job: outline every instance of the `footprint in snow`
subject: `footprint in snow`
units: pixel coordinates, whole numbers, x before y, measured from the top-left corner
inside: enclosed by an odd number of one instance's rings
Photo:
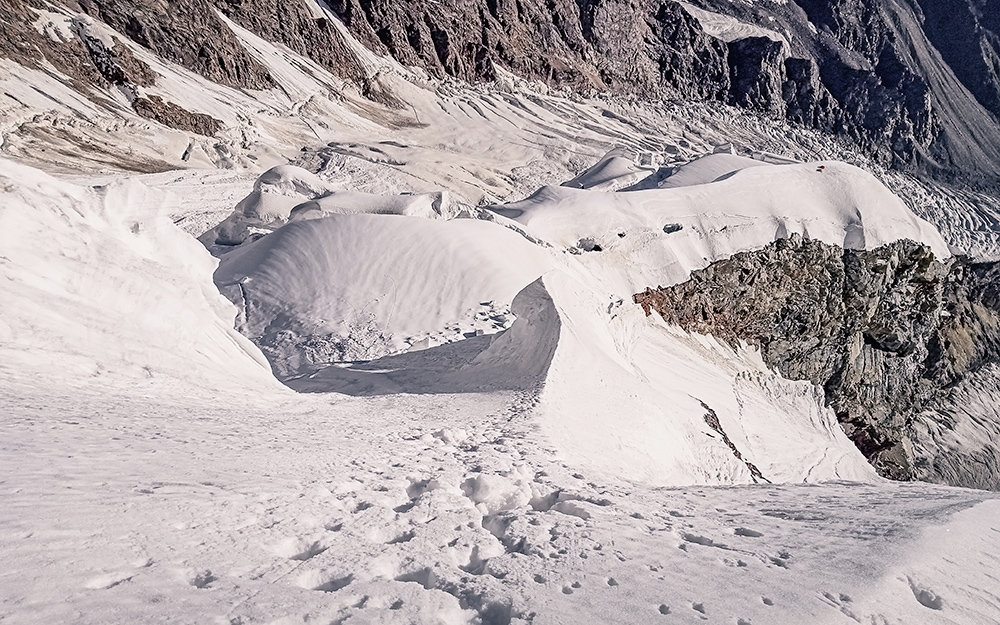
[[[406,489],[407,496],[412,500],[416,500],[425,492],[430,489],[431,483],[431,479],[413,480]]]
[[[397,544],[411,541],[415,537],[415,533],[412,529],[405,532],[386,542],[386,544]]]
[[[409,513],[416,505],[416,500],[412,500],[408,502],[400,505],[393,508],[394,512],[401,514]]]
[[[925,607],[934,610],[942,610],[944,606],[943,599],[933,591],[918,584],[912,579],[907,576],[907,581],[916,600]]]
[[[189,581],[189,584],[194,587],[200,589],[208,587],[210,584],[218,579],[210,570],[208,569],[195,573]]]
[[[726,546],[714,542],[711,538],[695,534],[687,533],[682,533],[681,537],[684,541],[704,546],[715,547],[724,547]]]
[[[313,540],[306,538],[289,537],[273,547],[273,551],[277,555],[291,560],[304,561],[308,560],[326,551],[328,547],[319,540]]]

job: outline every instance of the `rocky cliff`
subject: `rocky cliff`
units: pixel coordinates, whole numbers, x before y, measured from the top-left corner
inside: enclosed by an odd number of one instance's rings
[[[762,6],[721,0],[698,0],[698,7],[669,0],[540,2],[524,0],[466,0],[448,4],[419,0],[402,3],[383,0],[338,0],[331,5],[351,31],[373,49],[440,76],[449,75],[468,80],[490,79],[497,66],[556,85],[631,93],[643,97],[716,99],[850,138],[888,163],[944,178],[994,187],[1000,178],[1000,130],[993,96],[1000,88],[996,67],[995,3],[960,0],[935,4],[925,16],[921,4],[881,0],[806,0]],[[956,18],[946,24],[938,18],[945,10]]]
[[[788,378],[809,380],[824,390],[827,404],[835,411],[849,436],[883,475],[897,479],[921,477],[965,485],[979,485],[987,478],[978,475],[979,484],[969,484],[968,472],[939,469],[951,462],[939,445],[928,443],[914,433],[913,423],[918,414],[956,411],[956,389],[1000,363],[1000,264],[973,264],[959,258],[941,262],[924,246],[904,240],[869,251],[846,250],[795,235],[757,251],[737,254],[693,274],[687,283],[647,290],[633,297],[647,313],[658,312],[664,320],[690,331],[712,335],[736,345],[741,340],[758,347],[766,362]],[[1000,465],[994,461],[986,472],[995,483],[1000,477]]]
[[[982,188],[1000,188],[1000,17],[997,0],[799,0],[761,5],[719,0],[693,0],[694,4],[663,0],[467,0],[444,3],[431,0],[333,0],[321,6],[298,0],[124,0],[62,0],[66,5],[107,24],[135,42],[220,84],[258,90],[276,84],[266,69],[240,45],[227,20],[308,57],[342,77],[355,81],[370,98],[394,104],[393,96],[378,89],[324,7],[340,19],[352,35],[370,49],[438,77],[449,76],[469,81],[492,80],[501,69],[557,87],[625,94],[647,99],[709,99],[740,106],[770,116],[847,137],[887,164]],[[37,32],[37,18],[46,5],[40,0],[7,0],[0,9],[0,56],[34,65],[44,58],[81,85],[109,79],[78,40],[58,42]]]

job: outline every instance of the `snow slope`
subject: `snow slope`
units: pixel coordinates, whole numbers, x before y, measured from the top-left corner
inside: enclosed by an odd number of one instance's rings
[[[542,388],[537,421],[553,445],[574,462],[610,479],[623,472],[654,484],[731,483],[875,479],[874,472],[842,432],[822,396],[807,383],[791,383],[773,374],[750,349],[737,353],[708,339],[687,337],[644,317],[630,296],[650,285],[680,282],[694,269],[796,232],[841,245],[872,248],[903,236],[923,241],[942,256],[949,250],[932,226],[916,217],[871,175],[843,163],[771,165],[729,154],[714,154],[681,166],[675,174],[688,185],[613,193],[601,190],[546,187],[523,202],[491,207],[495,221],[364,215],[367,198],[340,214],[291,223],[223,255],[215,282],[243,311],[240,327],[266,351],[278,376],[296,389],[368,395]],[[611,169],[627,171],[613,153],[575,180],[581,187]],[[509,309],[520,291],[521,311]]]
[[[133,48],[162,78],[152,92],[232,123],[224,137],[190,137],[91,101],[46,73],[0,67],[3,150],[58,171],[113,170],[65,182],[0,159],[0,599],[0,620],[12,623],[557,623],[564,622],[877,623],[1000,622],[994,569],[1000,549],[996,502],[990,493],[877,480],[808,384],[785,381],[764,367],[755,353],[667,327],[627,303],[637,288],[681,279],[694,267],[794,232],[863,248],[906,235],[948,255],[940,238],[862,171],[829,161],[774,167],[723,154],[689,162],[724,142],[808,160],[853,154],[812,134],[719,106],[641,106],[627,101],[569,99],[505,75],[487,87],[432,82],[367,53],[372,73],[412,107],[395,111],[366,100],[321,69],[232,25],[233,30],[282,82],[280,91],[249,93],[220,87]],[[213,258],[169,221],[197,234],[226,217],[240,198],[254,192],[251,174],[293,161],[319,173],[319,183],[301,188],[302,172],[283,170],[267,186],[296,203],[248,202],[262,238],[228,253],[217,274],[234,308],[212,286]],[[369,214],[373,202],[442,190],[470,205],[516,199],[575,175],[615,147],[624,149],[576,182],[590,190],[550,187],[488,221]],[[317,393],[294,394],[275,380],[257,348],[231,329],[271,330],[281,354],[315,356],[288,385]],[[976,241],[989,216],[930,208],[923,214],[954,227],[948,242]],[[296,206],[344,189],[346,204],[278,228]],[[185,166],[230,168],[127,176],[120,170],[160,171]],[[611,194],[648,173],[655,189]],[[339,350],[350,336],[375,352]],[[323,361],[383,355],[363,362]]]
[[[266,373],[254,348],[230,330],[235,311],[211,288],[212,258],[163,216],[178,204],[135,182],[98,189],[66,183],[5,160],[2,169],[0,342],[0,491],[0,616],[9,623],[305,622],[400,623],[720,622],[724,623],[991,622],[1000,617],[993,576],[999,531],[992,494],[920,484],[830,482],[816,485],[692,486],[690,482],[752,482],[750,466],[734,457],[726,439],[769,480],[870,479],[810,388],[778,379],[750,351],[733,352],[704,337],[682,335],[610,296],[630,272],[613,249],[578,254],[539,245],[498,223],[384,215],[340,215],[292,223],[229,254],[233,267],[268,268],[276,278],[348,277],[359,303],[386,292],[376,278],[394,275],[411,319],[389,322],[434,328],[486,295],[511,302],[517,318],[505,333],[479,335],[438,347],[481,347],[457,367],[430,358],[409,369],[453,384],[434,393],[407,393],[405,362],[366,372],[404,387],[347,394],[290,393]],[[476,388],[515,370],[507,386]],[[428,356],[434,348],[389,358]]]
[[[4,294],[0,301],[0,367],[5,377],[74,381],[113,373],[141,384],[160,375],[198,386],[234,383],[238,386],[272,388],[276,386],[260,351],[231,327],[236,310],[217,291],[209,278],[215,262],[203,247],[175,227],[163,212],[165,197],[134,180],[93,188],[61,182],[36,170],[0,158],[0,270]]]

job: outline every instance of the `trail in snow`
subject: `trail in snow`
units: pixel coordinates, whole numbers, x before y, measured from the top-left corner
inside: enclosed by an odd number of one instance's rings
[[[665,610],[681,621],[796,623],[838,623],[851,616],[862,621],[986,623],[997,616],[992,575],[997,551],[996,503],[982,503],[990,494],[918,484],[652,488],[632,481],[599,481],[555,456],[540,440],[525,402],[517,394],[403,395],[359,399],[331,396],[232,399],[224,406],[209,395],[145,398],[92,387],[68,394],[20,388],[4,393],[3,472],[1,611],[8,622],[276,622],[563,622],[566,617],[620,624],[659,619]]]

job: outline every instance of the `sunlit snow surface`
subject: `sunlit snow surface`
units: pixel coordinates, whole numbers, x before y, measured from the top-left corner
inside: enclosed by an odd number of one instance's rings
[[[162,216],[171,202],[135,181],[97,189],[59,182],[31,169],[2,162],[2,257],[2,474],[0,608],[7,622],[266,622],[419,623],[717,622],[721,623],[992,622],[1000,613],[995,593],[1000,509],[989,493],[878,481],[821,406],[817,391],[768,373],[756,356],[671,330],[606,296],[631,286],[615,250],[571,253],[555,244],[535,244],[497,223],[442,222],[535,247],[550,259],[522,276],[523,311],[506,333],[489,337],[475,377],[454,376],[457,392],[410,394],[294,394],[268,376],[255,349],[230,329],[236,311],[211,289],[212,258]],[[554,352],[539,351],[546,367],[525,369],[528,383],[478,393],[475,385],[509,370],[517,355],[544,348],[555,332]],[[732,440],[774,485],[710,486],[751,481],[749,474],[705,423],[703,401],[712,407]],[[495,269],[478,262],[483,275],[456,266],[448,286],[476,288]],[[326,218],[336,220],[440,223],[423,217],[359,215]],[[412,280],[427,267],[413,260],[395,265],[398,279]],[[415,244],[437,235],[414,226]],[[890,236],[875,223],[871,237]],[[851,480],[802,484],[837,476]]]
[[[1000,623],[1000,507],[991,493],[880,481],[844,435],[813,386],[779,378],[753,353],[667,327],[629,303],[635,289],[675,282],[716,259],[796,233],[859,249],[905,236],[928,243],[940,257],[950,252],[939,235],[861,169],[826,159],[856,160],[848,149],[808,132],[714,105],[656,105],[562,97],[503,73],[495,85],[436,84],[358,47],[369,77],[410,106],[399,111],[376,105],[314,64],[231,24],[233,31],[281,84],[281,90],[248,93],[224,88],[133,48],[160,76],[150,92],[227,122],[223,137],[193,138],[86,99],[56,76],[11,65],[0,79],[4,152],[57,171],[81,172],[103,165],[161,174],[77,176],[73,185],[3,159],[0,167],[0,620],[11,623],[731,623]],[[984,258],[997,255],[996,203],[883,173],[913,208],[944,232],[949,243]],[[277,320],[307,336],[380,335],[363,362],[297,363],[286,388],[271,375],[260,351],[232,328]],[[268,236],[226,254],[215,279],[237,308],[215,291],[213,258],[192,237],[212,228],[239,205],[239,222]],[[292,160],[322,174],[298,187],[287,169],[253,187],[259,173]],[[704,418],[711,411],[733,445],[773,484],[756,479]],[[696,158],[728,142],[758,158],[722,153]],[[790,164],[767,151],[820,162]],[[161,171],[186,166],[234,169]]]

